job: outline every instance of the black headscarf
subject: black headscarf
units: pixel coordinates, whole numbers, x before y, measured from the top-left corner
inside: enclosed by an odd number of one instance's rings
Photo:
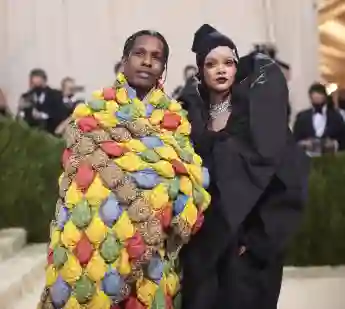
[[[233,51],[235,58],[236,64],[239,59],[237,48],[233,41],[231,39],[224,35],[208,24],[204,24],[195,32],[193,41],[192,50],[196,55],[196,61],[199,68],[202,68],[205,59],[209,52],[214,49],[220,46],[227,46]]]

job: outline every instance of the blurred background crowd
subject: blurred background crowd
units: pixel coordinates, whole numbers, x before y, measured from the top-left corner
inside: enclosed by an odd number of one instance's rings
[[[92,87],[110,85],[121,68],[121,49],[123,38],[140,28],[153,28],[166,35],[172,50],[171,63],[168,67],[167,90],[177,100],[183,88],[195,82],[197,71],[189,52],[194,30],[203,22],[210,22],[234,39],[243,55],[253,50],[265,53],[277,61],[287,80],[291,95],[289,108],[291,128],[297,141],[312,156],[318,156],[324,153],[342,151],[345,147],[345,81],[343,68],[345,61],[345,39],[341,34],[345,33],[345,3],[340,0],[310,0],[301,2],[296,0],[289,2],[264,0],[260,1],[246,0],[241,4],[215,4],[194,0],[182,7],[178,3],[147,7],[140,1],[134,1],[130,8],[127,4],[109,0],[103,0],[96,4],[79,0],[67,1],[54,1],[30,0],[24,4],[17,1],[0,0],[0,27],[4,26],[0,32],[0,69],[0,115],[24,121],[28,126],[41,129],[56,136],[61,136],[70,116],[77,104],[84,101],[90,94]],[[183,31],[174,25],[178,17],[190,23],[179,23],[179,28],[183,24]],[[133,21],[130,25],[123,23],[129,15]],[[83,3],[83,16],[77,15]],[[155,19],[147,19],[148,13],[155,15]]]

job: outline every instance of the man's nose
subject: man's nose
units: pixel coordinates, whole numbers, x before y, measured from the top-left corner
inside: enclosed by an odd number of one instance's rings
[[[152,65],[152,59],[150,55],[146,54],[143,59],[143,64],[146,66],[151,67]]]

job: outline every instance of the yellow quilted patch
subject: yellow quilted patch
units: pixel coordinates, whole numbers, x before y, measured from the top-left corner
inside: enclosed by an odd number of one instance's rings
[[[85,197],[91,206],[98,207],[100,206],[103,201],[107,198],[111,191],[104,186],[98,174],[97,174],[95,178],[87,191],[85,195]]]
[[[166,185],[162,183],[158,185],[153,189],[152,189],[150,197],[150,201],[151,205],[154,210],[159,210],[161,209],[168,203],[169,199],[168,190]]]
[[[127,211],[123,211],[123,212],[113,227],[114,232],[117,238],[122,241],[132,237],[135,233],[135,229],[128,216],[128,215]]]
[[[131,152],[126,153],[126,154],[119,158],[114,160],[115,163],[120,167],[126,171],[131,172],[133,172],[145,169],[146,168],[150,166],[140,159],[140,157],[135,154]]]
[[[188,222],[190,226],[192,226],[194,225],[196,221],[198,216],[198,212],[196,207],[193,203],[193,199],[189,198],[187,202],[185,207],[181,214],[181,218],[182,218]]]
[[[72,284],[76,282],[80,277],[82,274],[82,268],[79,263],[76,257],[72,255],[69,255],[67,261],[59,272],[61,276],[67,283]]]
[[[79,119],[85,117],[90,116],[92,113],[91,109],[85,104],[84,103],[82,104],[78,104],[74,110],[72,116],[75,119]]]
[[[97,251],[96,251],[86,267],[86,274],[89,278],[95,282],[98,282],[103,279],[104,276],[107,270],[107,266],[103,259]]]
[[[73,181],[68,189],[66,193],[65,200],[67,208],[72,208],[77,204],[82,201],[83,197],[83,195],[81,191],[77,189],[77,186],[75,182]]]
[[[159,287],[157,284],[152,281],[147,279],[143,279],[143,280],[137,282],[137,296],[140,301],[147,306],[150,307],[154,299],[156,292]]]
[[[63,308],[66,309],[82,309],[82,306],[78,303],[77,299],[73,296],[71,296]]]
[[[103,221],[101,219],[98,214],[95,214],[89,226],[88,227],[85,232],[89,239],[94,245],[99,246],[100,244],[105,238],[107,234],[107,228]]]
[[[82,236],[80,230],[74,225],[72,221],[69,221],[65,224],[64,229],[61,235],[61,240],[64,245],[65,246],[70,249],[74,249],[77,243],[78,243]]]
[[[53,285],[56,281],[58,276],[58,274],[54,266],[53,265],[49,265],[46,270],[46,285],[49,287]]]

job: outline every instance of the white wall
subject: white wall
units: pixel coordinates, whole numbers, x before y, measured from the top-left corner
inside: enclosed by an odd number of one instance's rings
[[[317,16],[317,9],[316,0],[292,0],[288,1],[282,0],[264,0],[271,4],[271,18],[273,26],[272,29],[273,40],[279,50],[278,57],[291,64],[292,70],[292,79],[290,85],[290,94],[294,113],[309,106],[308,89],[311,83],[319,80],[318,63],[318,50],[319,42]]]
[[[27,88],[27,77],[29,70],[35,67],[42,67],[48,72],[50,85],[57,87],[64,76],[68,75],[76,78],[79,83],[86,86],[88,91],[98,87],[112,83],[114,63],[120,59],[124,42],[129,35],[142,28],[150,28],[160,31],[166,36],[171,48],[167,89],[172,90],[182,80],[182,70],[185,65],[194,62],[194,56],[190,50],[194,32],[204,22],[210,23],[231,37],[236,43],[241,54],[248,52],[254,42],[265,42],[269,39],[266,26],[270,22],[264,11],[263,0],[230,0],[226,1],[198,0],[176,0],[172,1],[150,0],[133,0],[129,1],[105,0],[0,0],[0,86],[7,92],[11,107],[15,108],[18,95]],[[278,31],[276,36],[284,39],[277,39],[278,47],[287,47],[293,36]],[[286,57],[282,49],[281,53],[284,59],[291,61],[293,66],[301,62],[299,54],[291,56],[290,52]],[[291,10],[290,15],[294,16],[300,7]],[[285,0],[273,0],[277,3],[285,3]],[[277,17],[274,22],[283,23]],[[292,29],[284,29],[290,33]]]

